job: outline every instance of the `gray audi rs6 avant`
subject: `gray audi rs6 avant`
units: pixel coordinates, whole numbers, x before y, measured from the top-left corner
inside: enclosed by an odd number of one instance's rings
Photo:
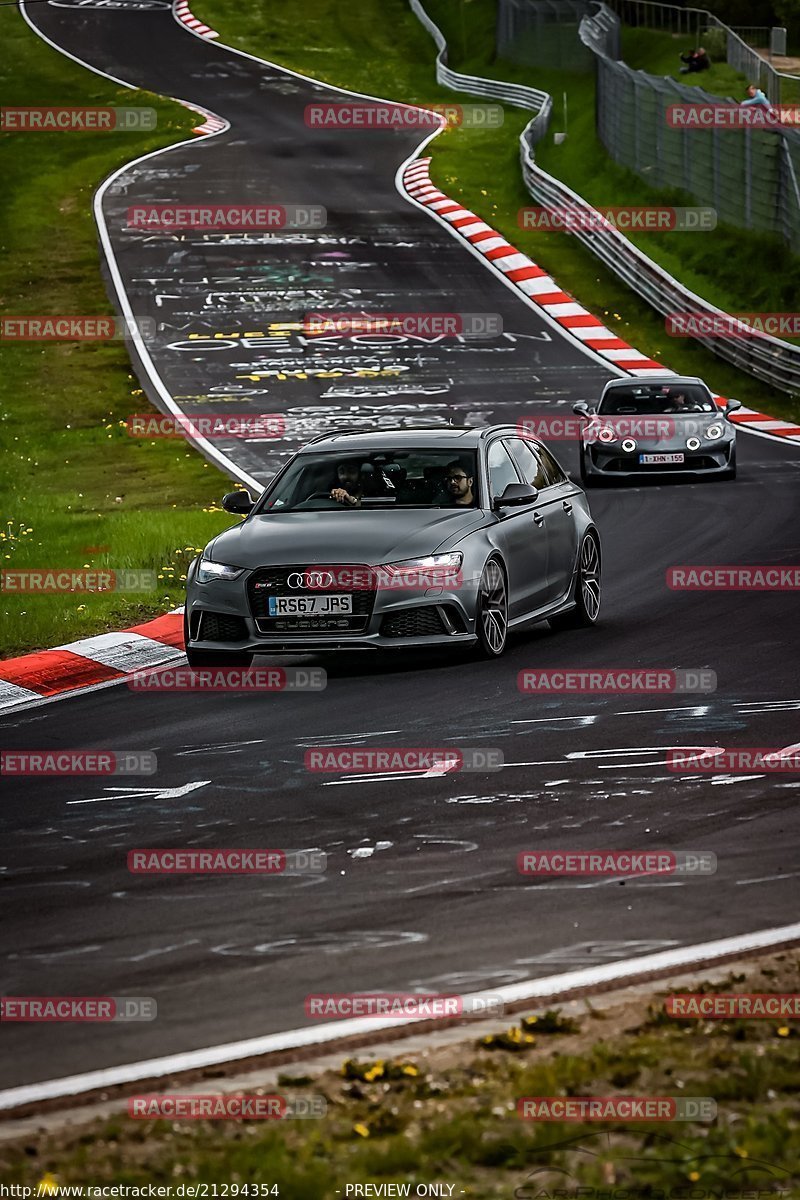
[[[186,653],[191,666],[247,666],[255,654],[470,645],[489,658],[503,654],[509,629],[526,622],[546,620],[558,628],[594,625],[600,606],[600,541],[584,494],[541,443],[520,436],[513,425],[482,428],[405,429],[322,435],[292,456],[255,502],[245,490],[225,495],[223,508],[247,518],[213,539],[189,568],[185,614]]]
[[[707,475],[730,479],[736,477],[736,430],[730,419],[731,413],[741,407],[740,401],[729,399],[724,409],[719,406],[704,382],[700,378],[665,374],[638,378],[615,379],[607,383],[596,406],[581,402],[572,407],[583,420],[580,456],[581,481],[590,486],[604,479],[655,474]]]

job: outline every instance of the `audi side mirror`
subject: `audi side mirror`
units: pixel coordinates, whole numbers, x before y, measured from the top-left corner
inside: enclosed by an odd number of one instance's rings
[[[533,503],[539,495],[538,489],[531,485],[522,483],[511,483],[506,486],[501,496],[492,498],[492,511],[507,507],[520,507]]]
[[[246,515],[250,513],[254,506],[255,502],[248,491],[244,490],[238,490],[224,495],[222,502],[222,506],[224,510],[230,513],[238,515]]]

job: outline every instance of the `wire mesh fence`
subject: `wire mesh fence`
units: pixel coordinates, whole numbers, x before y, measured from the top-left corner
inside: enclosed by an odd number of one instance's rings
[[[602,3],[596,13],[583,19],[580,36],[597,57],[597,129],[600,140],[616,162],[633,170],[653,187],[679,189],[714,207],[719,221],[742,228],[781,235],[795,253],[800,253],[800,194],[796,185],[800,174],[800,134],[795,130],[688,128],[670,127],[667,110],[674,105],[720,104],[720,98],[667,77],[650,76],[618,60],[619,16]],[[642,6],[644,0],[622,0],[624,4]],[[646,7],[661,10],[669,6],[653,4]]]
[[[497,53],[508,61],[540,68],[556,68],[573,72],[588,72],[594,69],[593,57],[589,49],[581,43],[578,33],[580,22],[591,10],[590,0],[499,0],[497,7],[496,42]]]
[[[697,46],[709,40],[709,33],[719,38],[724,46],[726,60],[729,65],[746,76],[748,81],[760,87],[775,105],[787,99],[786,83],[795,78],[778,71],[758,50],[769,48],[771,30],[767,27],[730,27],[708,10],[693,7],[685,8],[652,0],[608,0],[608,4],[625,24],[683,35]]]

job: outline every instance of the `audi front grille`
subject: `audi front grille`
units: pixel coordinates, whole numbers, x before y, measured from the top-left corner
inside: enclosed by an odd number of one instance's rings
[[[333,636],[349,633],[363,633],[367,629],[374,605],[376,589],[374,572],[363,564],[340,564],[336,569],[352,571],[360,586],[350,591],[340,586],[331,589],[331,595],[350,595],[352,599],[352,613],[347,615],[270,617],[269,612],[269,597],[290,597],[326,594],[325,575],[334,573],[316,565],[298,565],[259,569],[252,574],[247,584],[248,602],[259,634],[286,634],[310,632]],[[294,587],[289,584],[289,579],[296,576],[309,578],[308,586],[293,578]],[[372,586],[363,587],[366,582]]]

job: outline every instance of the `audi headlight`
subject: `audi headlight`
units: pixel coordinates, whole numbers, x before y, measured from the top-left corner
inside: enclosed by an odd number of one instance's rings
[[[217,579],[231,581],[236,579],[242,574],[244,569],[216,562],[206,558],[202,558],[197,569],[197,581],[201,583],[210,582]]]
[[[384,564],[381,569],[392,572],[423,571],[432,569],[446,572],[457,571],[461,566],[464,556],[459,552],[451,552]]]
[[[724,433],[724,429],[722,425],[718,424],[712,424],[705,429],[704,434],[705,437],[711,440],[716,440],[722,437]]]
[[[409,589],[414,590],[460,586],[461,580],[460,570],[463,558],[461,552],[454,552],[428,556],[385,564],[376,569],[380,587],[391,589]]]

